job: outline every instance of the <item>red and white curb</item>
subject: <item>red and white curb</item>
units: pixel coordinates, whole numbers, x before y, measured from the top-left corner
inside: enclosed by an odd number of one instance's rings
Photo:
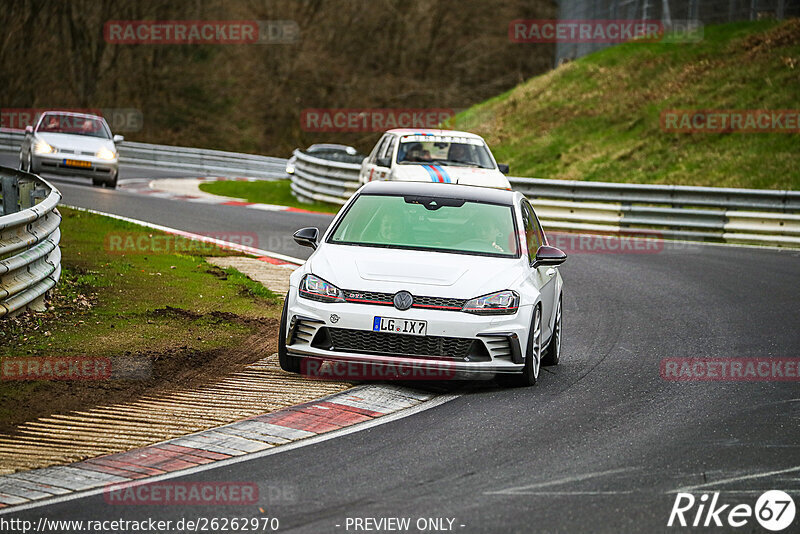
[[[456,397],[393,385],[364,385],[313,401],[131,451],[98,457],[65,466],[55,466],[0,476],[0,514],[109,491],[119,485],[156,481],[185,475],[311,444],[394,420],[443,403]]]
[[[287,206],[249,202],[245,200],[211,194],[200,191],[196,188],[201,184],[218,181],[241,181],[254,182],[263,180],[252,178],[206,177],[202,178],[156,179],[137,179],[121,182],[120,188],[126,191],[151,197],[185,201],[197,203],[243,207],[265,211],[281,211],[324,215],[332,217],[331,213],[322,212]],[[182,184],[182,187],[175,187],[175,184]]]

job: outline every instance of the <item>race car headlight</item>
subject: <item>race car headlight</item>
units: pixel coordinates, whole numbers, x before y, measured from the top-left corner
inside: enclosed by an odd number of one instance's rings
[[[105,147],[101,147],[97,152],[95,156],[101,159],[107,160],[111,160],[116,159],[117,156],[115,152],[112,151]]]
[[[33,151],[37,154],[47,154],[55,152],[54,146],[53,147],[43,140],[37,139],[34,144]]]
[[[505,290],[472,299],[466,302],[463,307],[462,311],[479,315],[498,315],[513,314],[517,311],[519,304],[519,296],[515,291],[509,290]]]
[[[307,274],[302,280],[300,284],[299,291],[300,296],[306,298],[320,302],[345,302],[344,295],[340,289],[332,284],[312,274]]]

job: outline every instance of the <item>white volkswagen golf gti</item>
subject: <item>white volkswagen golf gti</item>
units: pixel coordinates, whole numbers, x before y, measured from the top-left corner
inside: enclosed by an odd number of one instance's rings
[[[562,311],[562,280],[557,267],[567,259],[562,251],[549,245],[530,202],[520,192],[465,185],[411,182],[371,182],[361,187],[342,209],[320,240],[318,228],[302,228],[293,235],[298,243],[316,249],[305,264],[292,274],[280,324],[279,363],[286,372],[304,372],[304,363],[329,361],[412,369],[447,369],[456,379],[495,374],[498,380],[507,385],[534,385],[541,365],[557,365],[560,355]]]

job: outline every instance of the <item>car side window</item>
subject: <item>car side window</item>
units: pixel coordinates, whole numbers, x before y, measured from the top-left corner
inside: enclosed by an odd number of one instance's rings
[[[395,136],[389,136],[388,141],[385,145],[380,157],[387,158],[389,161],[390,168],[392,163],[391,158],[394,149],[395,141]]]
[[[531,206],[526,200],[522,202],[521,210],[529,258],[530,263],[532,263],[536,256],[537,250],[542,243],[541,238],[541,231]]]
[[[389,137],[388,135],[384,135],[378,143],[377,146],[370,159],[370,163],[374,164],[381,155],[384,149]]]
[[[535,216],[535,210],[534,213],[534,219],[536,227],[537,233],[537,238],[540,245],[547,245],[547,240],[540,222],[537,216]],[[532,206],[530,206],[532,211],[533,211]]]

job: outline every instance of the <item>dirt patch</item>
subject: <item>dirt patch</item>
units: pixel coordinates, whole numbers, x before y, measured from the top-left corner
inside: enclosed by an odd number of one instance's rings
[[[289,277],[295,269],[282,265],[276,265],[253,258],[234,256],[230,257],[209,257],[205,260],[213,266],[207,272],[218,277],[227,276],[224,269],[232,267],[255,281],[259,282],[276,294],[282,296],[287,293],[289,286]]]
[[[764,33],[751,35],[744,39],[741,46],[748,51],[748,55],[751,57],[768,52],[774,49],[800,44],[800,19],[794,18],[788,20],[784,23]]]
[[[112,357],[112,375],[110,379],[81,382],[31,382],[11,384],[19,389],[14,396],[16,407],[10,417],[0,423],[0,433],[15,435],[17,425],[39,418],[55,414],[64,414],[77,410],[87,410],[95,406],[133,401],[143,395],[156,395],[162,392],[179,388],[187,389],[205,384],[212,380],[241,370],[249,364],[274,353],[277,348],[278,321],[274,319],[254,319],[242,317],[228,312],[214,312],[204,315],[177,308],[168,307],[151,312],[154,317],[178,317],[199,321],[248,324],[254,331],[235,347],[201,350],[184,345],[155,350],[134,352],[125,351],[123,355]]]

